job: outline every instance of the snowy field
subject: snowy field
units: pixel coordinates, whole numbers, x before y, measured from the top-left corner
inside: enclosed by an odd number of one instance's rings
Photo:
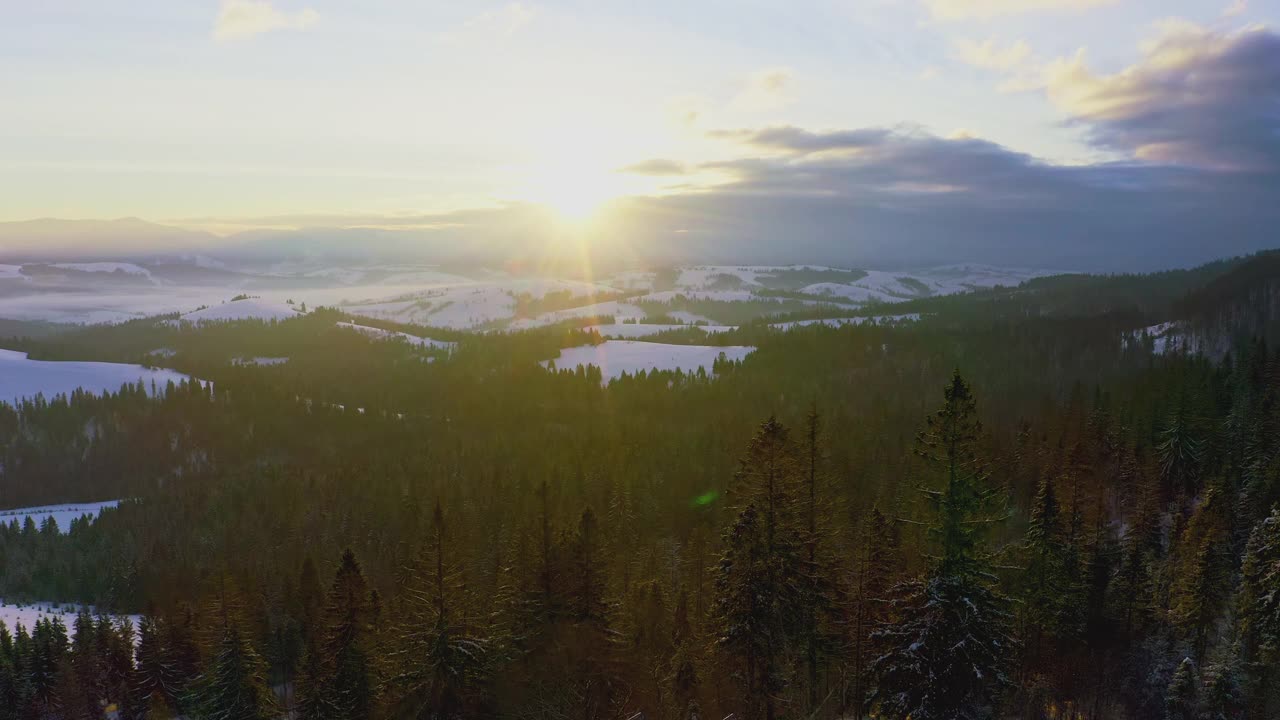
[[[52,517],[62,533],[69,532],[73,520],[87,515],[96,519],[104,509],[115,508],[120,504],[118,500],[90,503],[78,503],[0,510],[0,522],[7,525],[16,521],[21,528],[29,516],[37,527],[41,527],[48,518]]]
[[[66,628],[69,634],[73,632],[73,626],[82,607],[74,604],[43,602],[24,604],[0,602],[0,620],[11,632],[20,624],[29,631],[33,628],[37,621],[48,619],[59,619]],[[112,616],[116,620],[121,622],[126,618],[132,623],[136,633],[141,616],[131,615],[127,616]],[[96,617],[98,611],[92,606],[84,606],[83,609]]]
[[[595,366],[601,369],[604,382],[620,377],[623,373],[634,374],[640,370],[681,370],[687,373],[695,373],[700,367],[710,373],[717,358],[722,354],[729,360],[740,361],[756,349],[748,346],[714,346],[678,345],[622,340],[610,340],[595,346],[589,345],[561,350],[559,357],[553,362],[558,370],[574,369],[579,366]],[[552,361],[546,361],[542,364],[549,367]]]
[[[172,370],[147,368],[139,365],[117,363],[66,361],[41,361],[28,359],[27,353],[0,349],[0,402],[12,403],[41,394],[48,398],[82,389],[90,393],[118,392],[124,384],[142,382],[147,391],[151,391],[152,385],[161,390],[171,381],[177,384],[189,378],[185,375]]]

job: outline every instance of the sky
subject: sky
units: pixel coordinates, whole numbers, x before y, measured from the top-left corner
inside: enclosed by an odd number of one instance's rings
[[[603,252],[693,253],[724,259],[897,264],[998,260],[1073,269],[1144,268],[1185,264],[1274,245],[1280,178],[1280,3],[1255,0],[582,0],[491,2],[288,0],[0,0],[0,220],[135,217],[224,236],[250,231],[356,240],[360,232],[499,247],[567,241],[592,244]]]

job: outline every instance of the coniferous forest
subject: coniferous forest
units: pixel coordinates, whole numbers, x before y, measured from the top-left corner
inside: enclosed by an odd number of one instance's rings
[[[1275,255],[1259,255],[1188,271],[1141,276],[1041,278],[1018,288],[915,301],[894,312],[920,312],[918,323],[799,327],[784,333],[759,323],[695,341],[758,347],[744,362],[718,361],[714,373],[649,372],[602,384],[599,369],[539,367],[560,348],[599,338],[571,324],[518,334],[433,335],[459,344],[447,354],[336,329],[334,310],[283,321],[184,326],[145,320],[28,337],[19,324],[4,345],[37,358],[159,362],[147,352],[172,347],[163,364],[209,382],[0,404],[0,508],[124,498],[118,507],[63,531],[31,522],[0,527],[0,597],[94,605],[74,622],[0,628],[0,719],[157,718],[348,720],[416,718],[665,719],[883,718],[897,720],[1226,720],[1280,718],[1280,272]],[[1189,341],[1159,349],[1141,328],[1176,319]],[[231,356],[288,356],[280,365],[236,366]]]

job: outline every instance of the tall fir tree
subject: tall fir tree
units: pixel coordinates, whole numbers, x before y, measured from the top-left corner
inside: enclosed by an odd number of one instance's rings
[[[392,708],[396,716],[418,720],[448,720],[474,711],[487,660],[488,646],[484,639],[474,636],[463,620],[460,570],[441,506],[437,502],[432,515],[432,523],[425,552],[409,573],[408,585],[402,590],[406,595],[406,613],[395,633],[397,639],[393,659],[396,672],[387,683],[399,699]]]
[[[796,640],[804,624],[803,560],[803,538],[796,512],[796,456],[786,428],[771,416],[752,438],[734,481],[740,509],[736,520],[725,536],[725,552],[719,564],[716,581],[716,613],[720,629],[719,647],[736,660],[738,679],[743,692],[743,712],[746,718],[777,718],[779,696],[788,685],[796,652]]]
[[[986,470],[979,453],[981,426],[976,415],[976,403],[968,385],[956,371],[945,390],[943,407],[927,419],[927,426],[918,439],[918,454],[943,477],[943,489],[922,488],[934,512],[928,531],[939,553],[930,557],[930,568],[924,577],[908,582],[896,589],[894,605],[897,622],[883,626],[876,636],[887,648],[870,668],[877,681],[872,702],[881,716],[898,720],[977,720],[994,716],[1000,693],[1009,685],[1006,668],[1014,643],[1009,633],[1009,616],[1006,599],[997,591],[983,537],[991,525],[1005,519],[997,492],[986,485]]]
[[[197,716],[205,720],[267,720],[276,718],[278,711],[266,681],[264,664],[233,618],[224,618],[221,633],[205,672],[198,682]]]
[[[373,715],[375,703],[372,634],[373,610],[370,590],[353,552],[349,548],[343,554],[328,594],[323,616],[323,634],[319,646],[320,652],[321,682],[318,694],[319,706],[325,717],[366,720]]]
[[[1280,711],[1280,631],[1280,561],[1280,506],[1256,525],[1250,535],[1243,559],[1237,605],[1239,658],[1241,662],[1248,708],[1253,716],[1266,717]]]

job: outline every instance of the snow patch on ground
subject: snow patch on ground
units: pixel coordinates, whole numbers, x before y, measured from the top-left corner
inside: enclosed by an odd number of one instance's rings
[[[425,348],[451,350],[457,345],[453,342],[441,341],[417,336],[406,333],[361,325],[349,322],[337,322],[338,327],[347,328],[376,339],[385,340],[403,340],[415,346]]]
[[[73,628],[78,615],[82,609],[96,617],[99,611],[92,606],[82,606],[70,603],[39,602],[23,604],[0,602],[0,619],[11,633],[21,624],[29,633],[38,621],[59,619],[66,628],[69,635],[73,632]],[[127,618],[132,624],[136,633],[137,627],[141,619],[140,615],[111,616],[120,623]],[[137,638],[135,633],[135,643]]]
[[[560,370],[573,369],[579,366],[595,366],[601,369],[604,384],[625,374],[634,374],[638,371],[669,370],[681,370],[687,373],[695,373],[700,367],[710,372],[715,362],[722,354],[729,360],[740,361],[756,349],[749,346],[716,346],[678,345],[622,340],[609,340],[599,345],[562,349],[554,364]],[[544,367],[549,367],[553,361],[543,361]]]
[[[189,377],[173,370],[149,368],[138,365],[118,363],[70,361],[42,361],[29,359],[24,352],[0,350],[0,402],[16,403],[23,398],[32,398],[41,393],[47,400],[61,394],[69,394],[79,388],[93,394],[119,391],[122,385],[142,382],[145,389],[150,392],[153,384],[160,391],[171,381],[178,385]]]
[[[715,321],[705,316],[686,311],[670,311],[665,315],[685,324],[697,324],[716,325]]]
[[[825,266],[809,265],[767,266],[694,266],[681,268],[675,284],[678,288],[703,289],[715,284],[720,276],[734,276],[745,286],[761,287],[766,284],[760,281],[761,276],[771,276],[780,272],[797,271],[840,271],[838,269]]]
[[[1124,337],[1126,343],[1140,343],[1144,337],[1150,337],[1152,341],[1152,352],[1156,355],[1162,355],[1177,351],[1196,352],[1199,346],[1193,337],[1185,333],[1181,324],[1176,321],[1169,321],[1138,329]]]
[[[617,323],[591,326],[585,329],[594,330],[604,337],[609,338],[632,338],[645,337],[665,332],[689,329],[695,329],[711,334],[715,334],[737,329],[736,326],[714,325],[666,324]]]
[[[237,357],[232,359],[231,364],[239,366],[273,366],[283,364],[289,361],[289,357],[255,357],[249,358]]]
[[[74,503],[58,505],[40,506],[0,510],[0,523],[8,525],[16,521],[20,529],[24,525],[28,516],[32,519],[37,528],[41,527],[48,518],[52,517],[61,533],[68,533],[73,520],[86,516],[96,519],[104,509],[117,507],[120,500],[91,503]]]
[[[669,303],[681,297],[691,300],[705,300],[725,302],[746,302],[756,300],[774,300],[778,298],[757,297],[752,290],[668,290],[648,294],[637,298],[636,301],[646,302]]]
[[[879,324],[897,324],[917,321],[921,318],[919,313],[911,313],[907,314],[874,316],[868,317],[830,318],[773,323],[769,326],[783,331],[799,327],[805,327],[813,325],[822,325],[832,327],[838,327],[846,325],[860,325],[872,322]]]

